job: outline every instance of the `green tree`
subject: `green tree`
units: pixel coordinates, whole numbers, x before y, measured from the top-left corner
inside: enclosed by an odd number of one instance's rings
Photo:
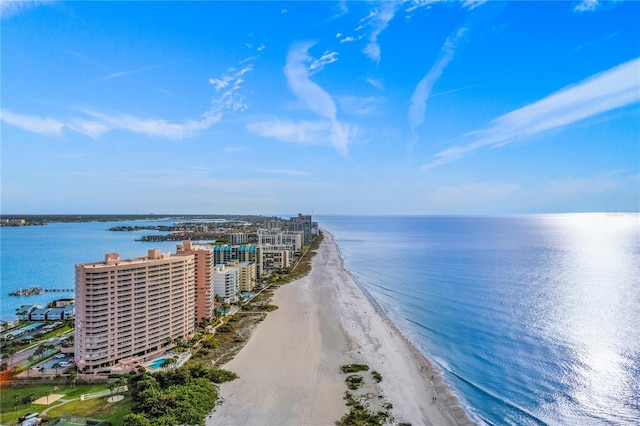
[[[150,426],[151,422],[142,414],[133,413],[126,415],[123,419],[123,426]]]

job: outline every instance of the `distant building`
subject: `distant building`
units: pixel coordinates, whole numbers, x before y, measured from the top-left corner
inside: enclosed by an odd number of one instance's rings
[[[290,267],[290,252],[286,247],[280,246],[265,246],[260,246],[260,257],[258,265],[259,276],[267,275],[275,269],[286,268]]]
[[[225,264],[231,261],[247,262],[251,261],[258,262],[258,249],[256,245],[230,245],[226,244],[224,245],[218,245],[214,246],[214,264],[216,265]]]
[[[176,255],[193,255],[195,262],[195,322],[199,323],[205,318],[210,319],[215,317],[213,278],[215,268],[213,247],[208,244],[197,244],[190,241],[183,241],[182,244],[177,246]]]
[[[147,258],[121,259],[117,253],[106,254],[103,262],[76,264],[76,306],[74,355],[78,369],[87,373],[109,372],[113,367],[134,368],[142,361],[146,361],[172,347],[174,339],[189,340],[194,334],[194,317],[195,261],[193,255],[179,255],[161,254],[160,249],[149,250]]]
[[[76,304],[75,303],[75,299],[71,298],[65,298],[61,299],[58,299],[53,301],[50,306],[57,308],[63,307]]]
[[[228,243],[231,245],[238,245],[247,244],[248,238],[246,233],[234,233],[228,235]]]
[[[31,312],[35,311],[34,310],[43,308],[42,306],[38,305],[23,305],[16,309],[16,315],[19,320],[29,320]]]
[[[297,217],[291,217],[287,228],[291,231],[302,231],[304,235],[304,244],[309,244],[312,238],[312,234],[313,224],[311,215],[303,215],[299,213]]]
[[[19,325],[19,321],[17,318],[8,316],[4,316],[0,321],[0,327],[2,331],[16,327]]]
[[[304,242],[304,231],[291,231],[287,232],[258,232],[258,245],[284,246],[288,246],[288,250],[293,253],[300,251]]]
[[[46,316],[48,311],[49,311],[49,308],[38,308],[40,309],[35,309],[31,311],[29,315],[29,319],[32,321],[42,321],[46,320]]]

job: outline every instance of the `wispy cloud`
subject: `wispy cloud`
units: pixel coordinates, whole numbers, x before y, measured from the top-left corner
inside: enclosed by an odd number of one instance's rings
[[[175,140],[193,136],[199,132],[208,128],[220,120],[222,113],[212,109],[203,114],[200,120],[189,120],[179,123],[172,122],[164,119],[142,118],[120,113],[114,114],[110,114],[87,110],[83,111],[88,115],[98,120],[105,125],[112,129],[117,129],[126,130],[135,133],[144,134],[153,137],[160,137]]]
[[[344,43],[353,42],[359,40],[363,38],[363,36],[356,37],[350,36],[346,36],[340,40],[340,43]]]
[[[334,51],[327,51],[319,58],[313,60],[309,66],[309,74],[312,75],[324,69],[325,66],[338,61],[338,53]]]
[[[352,135],[350,131],[337,120],[337,109],[334,101],[330,95],[317,84],[310,79],[310,73],[307,64],[314,61],[307,51],[315,44],[311,42],[295,43],[290,47],[284,71],[289,87],[303,107],[319,116],[322,120],[312,125],[314,129],[311,133],[315,133],[320,129],[328,128],[327,138],[341,155],[347,155],[349,142]],[[285,133],[288,137],[301,131],[301,135],[306,137],[310,129],[309,123],[298,123],[302,127],[292,133],[291,126],[276,125],[282,130],[286,126],[289,130]]]
[[[52,0],[4,0],[0,2],[0,19],[4,19],[12,17],[37,6],[46,4],[52,2]]]
[[[595,10],[600,6],[601,6],[601,2],[598,0],[582,0],[581,2],[576,5],[573,9],[573,11],[578,13],[587,12],[591,12]]]
[[[233,87],[238,86],[244,81],[243,76],[247,73],[253,70],[253,66],[254,65],[250,64],[239,70],[235,68],[231,67],[218,79],[210,78],[209,83],[213,85],[216,91],[221,91],[220,90],[229,86]]]
[[[416,128],[424,122],[426,109],[426,104],[435,83],[441,76],[444,70],[454,57],[456,46],[463,37],[467,30],[464,26],[450,34],[441,49],[439,57],[429,71],[417,85],[412,96],[408,114],[409,122],[412,128]]]
[[[363,51],[367,56],[377,63],[379,63],[381,59],[380,47],[378,43],[378,36],[387,28],[388,24],[394,17],[400,3],[394,1],[390,1],[382,4],[381,8],[372,10],[368,16],[361,19],[360,25],[358,29],[364,28],[365,26],[373,28],[368,38],[368,42]]]
[[[488,1],[489,0],[463,0],[462,3],[462,7],[468,10],[472,10],[482,5]]]
[[[103,122],[92,120],[87,120],[79,118],[72,118],[65,126],[74,131],[80,133],[87,135],[94,139],[111,130],[112,130],[112,127]]]
[[[296,143],[304,145],[324,144],[327,140],[326,136],[331,131],[331,125],[330,121],[309,121],[303,120],[295,121],[284,119],[274,119],[254,122],[247,125],[247,129],[263,137],[271,137],[286,142]]]
[[[458,160],[468,153],[483,147],[499,147],[520,140],[533,137],[545,131],[557,130],[588,118],[640,102],[640,57],[590,77],[576,84],[562,89],[534,103],[495,118],[486,128],[464,135],[472,141],[466,145],[453,147],[437,153],[432,161],[423,166],[425,170]]]
[[[49,136],[61,133],[64,127],[64,123],[48,117],[41,117],[29,115],[25,115],[12,112],[8,109],[4,108],[0,110],[0,120],[10,125],[35,133]]]
[[[381,80],[375,79],[371,77],[367,77],[366,79],[365,77],[365,81],[370,84],[374,87],[380,90],[384,90],[384,86]]]
[[[384,101],[384,97],[372,97],[374,96],[367,97],[345,96],[338,98],[338,101],[342,111],[344,111],[354,115],[364,116],[371,115],[377,112]]]
[[[296,170],[282,169],[257,169],[258,172],[272,174],[277,174],[293,176],[302,176],[309,175],[310,173],[303,171]]]

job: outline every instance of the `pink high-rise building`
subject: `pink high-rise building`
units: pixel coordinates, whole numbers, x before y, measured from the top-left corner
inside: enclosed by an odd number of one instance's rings
[[[159,249],[150,250],[147,257],[122,260],[117,253],[106,254],[104,262],[76,264],[76,280],[75,359],[79,370],[87,373],[108,372],[114,367],[132,368],[173,346],[176,339],[188,340],[194,336],[195,300],[195,255],[177,255],[161,254]]]
[[[209,319],[213,318],[215,313],[214,302],[214,290],[213,277],[215,269],[213,247],[208,244],[200,244],[189,241],[183,241],[182,244],[177,246],[177,255],[193,255],[195,259],[195,320],[198,324],[205,318]]]

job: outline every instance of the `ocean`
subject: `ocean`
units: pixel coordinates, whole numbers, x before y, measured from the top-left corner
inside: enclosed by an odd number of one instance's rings
[[[335,235],[347,268],[416,347],[439,368],[466,410],[478,423],[524,425],[561,425],[640,424],[640,214],[565,214],[497,217],[441,216],[318,216],[313,218]],[[44,303],[73,293],[46,293],[40,296],[22,297],[7,296],[9,291],[36,285],[48,288],[74,288],[74,264],[102,260],[107,252],[119,252],[122,258],[145,256],[149,248],[159,248],[164,252],[175,252],[176,242],[147,243],[134,240],[153,231],[111,232],[105,230],[114,225],[141,225],[147,222],[97,222],[89,223],[66,223],[24,228],[0,228],[1,313],[4,318],[24,303]]]
[[[636,214],[566,214],[493,217],[425,217],[321,216],[316,220],[334,235],[348,269],[420,351],[440,369],[470,416],[479,423],[502,425],[561,425],[640,424],[640,216]]]

